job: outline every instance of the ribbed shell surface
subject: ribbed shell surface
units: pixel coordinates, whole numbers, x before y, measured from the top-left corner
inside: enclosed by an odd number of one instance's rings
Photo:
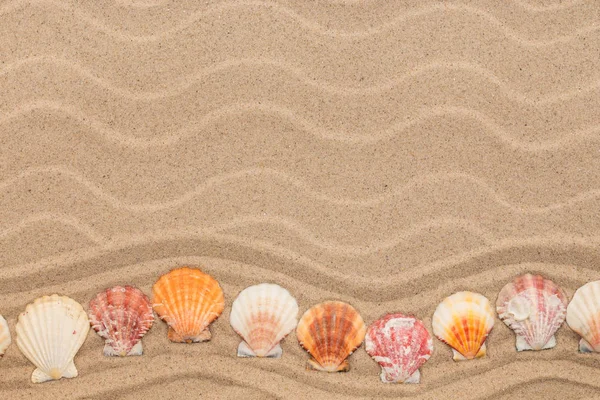
[[[116,286],[98,293],[90,302],[89,318],[93,329],[104,339],[106,344],[113,350],[107,355],[118,355],[123,356],[128,355],[135,346],[152,326],[154,319],[151,304],[147,296],[139,289],[129,286]]]
[[[497,299],[496,308],[499,318],[517,334],[523,338],[533,350],[540,350],[544,348],[565,320],[568,301],[565,292],[553,282],[538,275],[525,274],[516,278],[501,290]]]
[[[276,284],[263,283],[244,289],[233,302],[230,318],[231,326],[244,340],[258,357],[264,357],[287,335],[297,326],[298,306],[296,301],[287,290]]]
[[[153,307],[158,316],[170,326],[169,339],[175,342],[195,342],[208,340],[210,334],[207,328],[222,312],[224,308],[224,297],[222,289],[214,278],[196,268],[182,267],[171,271],[160,277],[153,287]]]
[[[438,338],[449,345],[467,359],[472,359],[480,355],[480,351],[486,339],[494,324],[494,315],[488,299],[481,294],[465,291],[456,293],[448,297],[437,307],[433,316],[432,324],[434,333]]]
[[[33,382],[41,382],[45,380],[76,376],[77,372],[73,364],[74,357],[86,339],[90,326],[87,314],[79,303],[69,297],[54,295],[40,297],[26,307],[25,311],[19,315],[16,327],[16,343],[21,351],[39,370],[34,371],[32,378]],[[40,370],[45,376],[40,378]]]
[[[297,336],[300,343],[310,354],[321,369],[329,372],[338,371],[347,358],[356,348],[360,346],[365,336],[366,328],[363,320],[359,313],[350,305],[340,301],[331,301],[319,304],[306,311],[301,318],[297,327]]]
[[[588,342],[594,352],[600,352],[600,281],[593,281],[584,285],[577,290],[567,308],[567,323],[571,329],[579,334],[584,340]]]
[[[382,382],[403,382],[408,380],[430,357],[433,351],[433,343],[432,338],[422,321],[411,316],[398,313],[385,315],[370,325],[365,338],[365,350],[382,367]]]

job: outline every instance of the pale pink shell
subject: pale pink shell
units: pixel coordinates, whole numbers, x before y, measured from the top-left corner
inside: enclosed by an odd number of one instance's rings
[[[505,286],[499,294],[496,305],[499,318],[517,334],[516,346],[518,351],[529,350],[538,350],[552,348],[557,344],[553,334],[558,330],[565,320],[568,301],[565,292],[553,282],[538,275],[525,274],[516,278]]]
[[[386,315],[373,323],[368,329],[365,339],[365,347],[367,352],[381,367],[381,380],[385,383],[397,382],[412,383],[419,383],[420,379],[419,369],[431,356],[433,349],[433,343],[432,338],[422,321],[411,316],[398,313]]]
[[[154,319],[151,303],[146,295],[139,289],[129,286],[115,286],[99,293],[90,302],[89,316],[92,327],[105,341],[104,355],[111,356],[142,355],[141,339],[152,326]]]

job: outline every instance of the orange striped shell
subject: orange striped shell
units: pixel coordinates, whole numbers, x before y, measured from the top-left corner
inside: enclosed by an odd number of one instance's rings
[[[186,267],[182,267],[171,271],[160,277],[153,287],[153,307],[158,316],[169,325],[168,337],[172,342],[183,343],[201,342],[210,340],[211,336],[209,328],[210,323],[220,316],[224,308],[224,297],[222,289],[214,278],[198,269]]]
[[[297,336],[302,347],[308,351],[312,357],[308,362],[307,368],[329,372],[348,371],[349,367],[347,360],[354,350],[360,346],[365,336],[366,328],[363,320],[359,313],[350,305],[340,301],[331,301],[316,305],[305,312],[297,326]]]
[[[481,294],[466,291],[456,293],[448,297],[438,305],[433,316],[432,325],[434,333],[438,338],[453,348],[454,360],[462,360],[483,357],[486,353],[485,341],[494,324],[494,314],[491,308],[489,300]]]

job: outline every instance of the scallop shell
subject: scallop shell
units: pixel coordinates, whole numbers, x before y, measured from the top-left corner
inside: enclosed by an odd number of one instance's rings
[[[152,326],[154,317],[149,299],[141,290],[130,286],[115,286],[99,293],[90,302],[89,316],[92,327],[105,341],[104,356],[124,356],[141,355],[143,351],[141,339]]]
[[[567,313],[566,320],[570,328],[581,336],[579,347],[579,352],[600,352],[600,281],[593,281],[584,285],[577,290],[567,308]]]
[[[10,345],[12,341],[11,342],[11,337],[9,327],[4,317],[0,315],[0,359],[4,355],[7,349]]]
[[[304,313],[297,326],[297,336],[301,346],[309,352],[312,357],[308,362],[307,368],[329,372],[348,371],[349,367],[347,359],[356,348],[360,346],[365,336],[366,328],[363,320],[359,313],[350,305],[340,301],[332,301],[315,305]]]
[[[214,278],[196,268],[182,267],[171,271],[160,277],[153,287],[153,309],[169,326],[168,337],[172,342],[183,343],[201,342],[210,340],[211,336],[209,326],[222,312],[224,308],[224,297],[222,289]]]
[[[381,380],[385,383],[420,383],[419,369],[431,356],[433,349],[433,342],[431,336],[421,320],[399,313],[395,314],[388,314],[371,324],[366,334],[365,341],[365,348],[367,352],[381,367]]]
[[[448,297],[437,307],[432,319],[433,332],[439,339],[453,348],[453,360],[461,360],[479,358],[486,355],[486,346],[485,341],[494,324],[494,316],[488,299],[481,294],[465,291],[456,293]]]
[[[86,339],[90,326],[87,314],[79,303],[69,297],[54,295],[40,297],[26,307],[25,311],[19,315],[16,327],[16,343],[23,354],[37,367],[34,371],[31,378],[32,382],[37,383],[63,378],[71,378],[76,377],[78,373],[73,361],[74,357]]]
[[[553,282],[538,275],[525,274],[516,278],[511,282],[504,286],[497,299],[496,308],[499,318],[516,333],[516,347],[518,351],[529,350],[539,350],[552,348],[557,344],[554,335],[565,320],[568,301],[565,292]]]
[[[293,330],[297,324],[298,306],[297,302],[287,290],[276,284],[263,283],[244,289],[233,303],[230,318],[231,327],[244,339],[238,347],[238,357],[270,357],[277,358],[281,357],[282,351],[279,342]]]

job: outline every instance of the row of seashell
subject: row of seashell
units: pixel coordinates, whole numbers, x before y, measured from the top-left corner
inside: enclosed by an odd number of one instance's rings
[[[175,269],[160,277],[153,287],[153,303],[138,288],[117,286],[98,293],[90,302],[88,314],[73,298],[55,295],[39,297],[21,313],[16,326],[17,344],[22,353],[36,366],[31,378],[34,383],[78,376],[73,359],[85,340],[91,326],[105,341],[104,354],[108,356],[141,355],[143,350],[141,340],[154,322],[153,311],[168,324],[168,338],[173,342],[184,343],[203,342],[211,339],[209,326],[224,310],[224,294],[215,278],[195,268],[184,267]],[[418,383],[421,379],[419,369],[432,355],[433,341],[423,322],[415,317],[399,313],[388,314],[374,322],[367,329],[361,316],[351,305],[338,301],[330,301],[313,306],[297,321],[298,303],[287,290],[275,284],[265,283],[245,288],[233,302],[230,317],[231,326],[243,339],[236,352],[239,357],[278,357],[282,355],[281,340],[295,329],[299,344],[311,355],[307,368],[330,372],[349,370],[348,358],[364,341],[366,351],[381,367],[381,381],[386,382]],[[577,290],[569,305],[565,292],[551,281],[540,276],[528,274],[516,278],[500,291],[496,305],[499,318],[516,333],[516,347],[518,351],[547,349],[556,346],[554,335],[566,318],[568,325],[582,337],[579,348],[583,352],[600,351],[600,281],[590,282]],[[434,313],[432,323],[434,335],[452,347],[455,361],[485,357],[487,337],[495,322],[489,300],[481,294],[463,291],[454,294],[441,301]],[[12,342],[6,320],[0,316],[0,358]]]

